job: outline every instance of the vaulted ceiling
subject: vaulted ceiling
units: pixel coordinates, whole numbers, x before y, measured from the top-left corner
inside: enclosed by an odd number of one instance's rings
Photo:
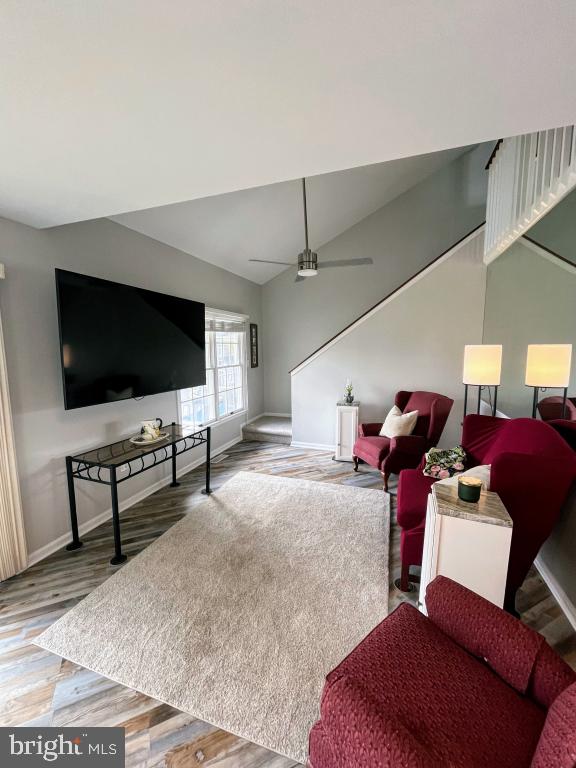
[[[296,263],[298,254],[304,247],[303,211],[301,181],[296,180],[111,217],[114,221],[262,285],[286,268],[249,262],[251,258],[284,261]],[[469,148],[461,148],[312,177],[307,180],[307,197],[310,245],[317,249],[463,153]]]
[[[2,0],[0,30],[0,214],[41,227],[106,216],[450,148],[576,121],[576,71],[573,47],[576,5],[572,0],[484,0],[475,4],[453,0],[367,0],[354,4],[346,0],[234,0],[173,0],[169,2],[133,0]]]

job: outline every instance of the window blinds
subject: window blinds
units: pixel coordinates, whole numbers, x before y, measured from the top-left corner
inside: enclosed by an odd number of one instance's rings
[[[246,331],[246,316],[214,311],[206,309],[205,318],[205,329],[208,333],[209,331],[222,332],[233,332],[240,333]]]

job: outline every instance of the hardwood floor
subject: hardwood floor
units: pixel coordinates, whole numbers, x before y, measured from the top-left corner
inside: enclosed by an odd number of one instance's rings
[[[0,586],[0,726],[49,725],[118,725],[126,729],[126,765],[150,768],[192,768],[197,765],[212,768],[289,768],[296,763],[259,747],[42,650],[32,644],[33,638],[117,570],[108,563],[113,546],[111,522],[104,523],[83,538],[84,548],[70,553],[63,549]],[[330,454],[268,443],[243,442],[226,451],[229,457],[213,466],[213,484],[216,488],[241,469],[329,482],[381,488],[380,474],[363,467],[356,475],[349,464],[332,462]],[[203,481],[202,466],[182,478],[179,489],[164,488],[122,514],[124,551],[132,558],[185,514],[189,506],[198,502]],[[536,571],[530,573],[517,600],[524,622],[539,630],[576,670],[576,634]],[[399,533],[392,523],[390,576],[393,580],[399,568]],[[404,595],[390,586],[390,610],[404,599],[415,600],[415,595]],[[392,519],[396,500],[392,495]]]

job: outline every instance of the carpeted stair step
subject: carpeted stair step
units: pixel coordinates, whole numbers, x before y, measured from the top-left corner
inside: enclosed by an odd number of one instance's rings
[[[290,445],[292,438],[291,417],[263,416],[243,426],[243,439],[247,441],[254,441],[278,443]]]

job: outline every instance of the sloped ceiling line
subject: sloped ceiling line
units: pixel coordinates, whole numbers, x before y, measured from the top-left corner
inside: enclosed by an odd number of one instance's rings
[[[278,184],[116,216],[111,220],[260,284],[267,282],[286,268],[272,265],[249,263],[250,258],[283,261],[296,264],[298,253],[303,249],[302,205],[300,179]],[[307,180],[310,244],[315,251],[469,149],[460,148],[311,178]]]

